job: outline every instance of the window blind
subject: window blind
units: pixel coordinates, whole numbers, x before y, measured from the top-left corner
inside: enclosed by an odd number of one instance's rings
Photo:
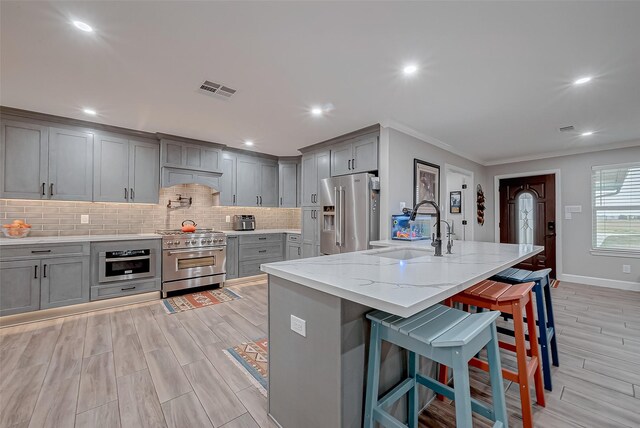
[[[594,249],[633,251],[640,252],[640,163],[633,164],[593,167],[592,172],[593,222],[593,231],[592,240]]]

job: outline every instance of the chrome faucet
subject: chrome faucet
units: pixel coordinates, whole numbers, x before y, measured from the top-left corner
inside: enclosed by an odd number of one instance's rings
[[[441,222],[445,223],[447,226],[447,254],[452,254],[451,250],[453,245],[452,232],[452,225],[448,222],[445,220],[441,220]]]
[[[436,225],[436,231],[435,236],[432,236],[432,241],[431,246],[435,247],[435,256],[442,256],[442,244],[440,223],[441,221],[441,214],[440,209],[437,203],[433,201],[429,200],[423,200],[415,205],[410,215],[409,221],[410,223],[414,222],[418,212],[419,207],[423,205],[428,204],[432,205],[435,209],[437,218]]]

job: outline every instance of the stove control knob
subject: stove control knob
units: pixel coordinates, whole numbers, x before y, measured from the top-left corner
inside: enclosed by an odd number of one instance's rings
[[[191,244],[196,244],[197,242],[197,240],[193,239],[192,241],[191,239]]]
[[[174,240],[173,243],[175,245],[179,245],[180,241],[178,240]]]

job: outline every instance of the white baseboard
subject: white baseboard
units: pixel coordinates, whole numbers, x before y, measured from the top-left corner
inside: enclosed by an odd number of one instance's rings
[[[601,278],[568,274],[560,274],[558,280],[589,285],[610,288],[634,291],[640,291],[640,283],[629,281],[613,280]]]

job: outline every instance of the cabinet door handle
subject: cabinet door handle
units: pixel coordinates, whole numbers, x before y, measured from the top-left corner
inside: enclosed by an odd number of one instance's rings
[[[42,185],[42,196],[45,196],[46,195],[45,186],[46,188],[46,183],[43,182]]]
[[[256,196],[256,204],[259,205],[259,196]]]
[[[135,197],[134,189],[132,188],[130,188],[131,201],[134,201]]]
[[[124,196],[125,200],[128,200],[128,190],[125,186],[124,191]]]
[[[46,278],[47,276],[47,264],[44,264],[43,267],[43,278]]]
[[[268,251],[266,250],[260,250],[257,252],[261,253],[265,253]]]
[[[233,198],[233,202],[235,205],[236,201],[236,196],[234,193]]]
[[[356,158],[353,158],[351,164],[352,164],[352,168],[354,171],[356,166],[355,159]]]
[[[54,183],[50,183],[50,196],[53,196],[54,192]]]
[[[268,238],[264,237],[260,237],[257,239],[261,240],[265,240]]]
[[[35,265],[34,268],[34,279],[37,279],[38,278],[37,273],[38,269],[38,265]]]
[[[131,286],[133,287],[127,287],[121,288],[121,291],[125,291],[132,290],[136,288],[136,286]]]
[[[32,250],[31,253],[34,254],[49,253],[51,252],[50,248],[49,250]]]
[[[262,206],[262,196],[258,197],[260,198],[260,206]]]
[[[299,247],[297,248],[298,256],[302,255],[301,254],[301,247]]]
[[[280,204],[282,207],[283,203],[283,199],[284,198],[280,197]]]
[[[348,162],[348,170],[351,170],[351,159],[349,159]]]

